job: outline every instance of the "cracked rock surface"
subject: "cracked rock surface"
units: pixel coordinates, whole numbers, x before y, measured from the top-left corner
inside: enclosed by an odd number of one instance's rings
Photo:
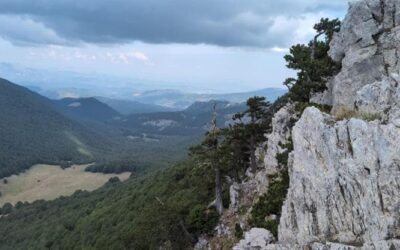
[[[400,129],[392,124],[384,125],[377,122],[368,122],[357,119],[346,120],[337,122],[330,116],[322,113],[317,108],[308,108],[293,130],[294,151],[292,152],[293,160],[293,165],[290,170],[290,186],[287,199],[283,208],[279,229],[279,240],[286,243],[297,244],[303,246],[316,242],[339,242],[345,245],[370,249],[390,249],[382,246],[400,238],[400,142]]]
[[[290,133],[284,129],[288,121],[279,118],[289,117],[284,109],[276,115],[273,133],[269,136],[266,169],[276,169],[276,163],[273,159],[279,151],[279,142],[284,142],[291,133],[294,149],[290,155],[289,173],[290,183],[287,197],[282,209],[279,227],[278,241],[266,246],[250,248],[275,250],[298,249],[329,250],[378,249],[387,250],[400,249],[400,61],[400,0],[356,0],[349,3],[349,11],[342,23],[340,32],[334,35],[329,54],[334,60],[342,64],[341,71],[329,81],[327,91],[314,97],[312,101],[333,106],[332,114],[326,114],[315,108],[307,108]],[[341,109],[364,114],[364,119],[349,118],[338,121],[336,116]]]
[[[379,113],[384,111],[391,113],[387,108],[391,106],[395,106],[398,102],[400,63],[399,64],[400,48],[400,0],[359,0],[357,1],[351,1],[349,11],[344,20],[340,32],[334,35],[329,54],[335,61],[342,63],[342,70],[328,83],[328,89],[320,102],[332,104],[334,112],[342,108],[353,110],[360,110]],[[395,109],[395,115],[391,115],[391,119],[398,119],[400,115]],[[363,101],[367,101],[367,106],[366,108]],[[380,99],[381,100],[371,100],[371,98]],[[375,101],[373,105],[370,104]]]

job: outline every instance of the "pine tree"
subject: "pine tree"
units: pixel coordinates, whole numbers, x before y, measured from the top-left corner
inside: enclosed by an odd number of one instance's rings
[[[284,57],[287,62],[287,67],[298,71],[297,75],[297,79],[293,78],[286,79],[284,83],[290,90],[290,98],[295,101],[308,102],[313,93],[321,92],[326,89],[326,84],[327,79],[340,69],[340,66],[331,59],[328,54],[329,46],[335,32],[339,31],[341,22],[337,19],[331,20],[324,18],[314,26],[316,33],[313,40],[308,43],[308,45],[300,44],[294,46],[290,49],[290,53]]]
[[[248,108],[243,114],[244,117],[249,117],[250,121],[246,126],[246,130],[249,138],[248,145],[249,145],[250,163],[251,172],[255,173],[257,169],[256,155],[256,151],[257,145],[265,140],[265,135],[269,128],[270,124],[268,120],[268,108],[270,107],[270,103],[263,97],[255,96],[247,100],[247,104]]]
[[[220,146],[220,142],[221,130],[217,126],[217,120],[216,103],[214,106],[214,110],[210,129],[206,134],[201,144],[191,148],[191,154],[199,159],[199,161],[204,167],[208,168],[214,172],[215,184],[215,199],[211,205],[215,207],[220,216],[224,211],[222,195],[222,181],[221,164],[224,154],[222,149]]]
[[[223,130],[223,138],[222,147],[225,147],[226,167],[226,171],[230,177],[238,181],[240,180],[241,176],[249,166],[249,161],[250,157],[249,152],[249,146],[247,142],[247,138],[246,127],[243,122],[236,122],[236,123]]]

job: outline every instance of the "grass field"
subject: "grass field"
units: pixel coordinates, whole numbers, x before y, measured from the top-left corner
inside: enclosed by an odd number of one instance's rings
[[[40,199],[50,200],[62,196],[67,196],[72,194],[77,190],[87,190],[91,191],[100,187],[108,181],[111,177],[118,176],[121,181],[128,179],[130,175],[128,172],[120,174],[112,174],[92,173],[83,171],[88,165],[75,165],[64,170],[60,166],[44,165],[35,165],[24,173],[6,178],[6,184],[3,178],[0,181],[0,191],[2,195],[0,198],[0,206],[8,202],[14,204],[19,201],[26,201],[31,202]]]

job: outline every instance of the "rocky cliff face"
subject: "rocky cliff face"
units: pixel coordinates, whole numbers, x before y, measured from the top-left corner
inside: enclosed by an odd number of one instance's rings
[[[294,148],[290,155],[289,167],[290,185],[280,220],[278,241],[272,244],[268,242],[257,246],[245,240],[252,238],[252,229],[235,249],[400,249],[400,75],[400,0],[359,0],[350,2],[349,11],[342,25],[340,32],[336,34],[331,44],[330,56],[336,61],[342,63],[341,72],[328,81],[328,89],[325,93],[315,96],[312,101],[333,106],[331,114],[324,113],[316,108],[307,108],[291,132],[284,131],[290,117],[286,109],[276,114],[275,121],[283,121],[269,137],[265,159],[266,169],[277,169],[275,158],[280,149],[279,145],[291,136]]]
[[[283,242],[303,246],[316,242],[338,242],[344,245],[369,249],[388,249],[393,245],[400,248],[400,190],[400,145],[398,141],[400,134],[400,129],[393,124],[381,124],[378,120],[371,122],[355,119],[336,121],[331,115],[322,114],[317,108],[309,108],[304,113],[302,117],[293,130],[293,141],[295,146],[293,153],[293,163],[290,174],[290,187],[286,202],[283,208],[279,231],[279,240]]]
[[[360,0],[351,2],[348,14],[343,22],[340,32],[334,36],[329,54],[335,60],[342,63],[343,68],[340,73],[329,82],[329,89],[325,94],[323,100],[327,103],[331,104],[336,112],[343,108],[347,109],[358,110],[364,112],[377,112],[384,113],[385,117],[391,120],[397,119],[400,116],[398,104],[399,90],[399,79],[400,65],[399,61],[400,51],[400,1],[396,0]]]
[[[265,169],[267,170],[267,173],[271,174],[275,173],[280,170],[282,166],[280,167],[277,159],[277,155],[284,152],[286,149],[282,146],[288,143],[291,136],[291,131],[293,124],[298,118],[296,113],[294,104],[290,103],[285,106],[278,111],[273,117],[271,126],[273,131],[267,135],[267,139],[265,155],[263,160]]]

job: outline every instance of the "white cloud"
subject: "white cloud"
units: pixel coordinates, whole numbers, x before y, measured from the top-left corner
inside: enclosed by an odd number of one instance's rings
[[[149,59],[144,53],[139,51],[135,51],[135,52],[128,54],[131,56],[140,61],[145,61],[143,62],[149,61]]]
[[[274,47],[270,49],[274,52],[281,53],[287,53],[289,52],[289,48],[282,48],[278,47]]]
[[[136,51],[132,52],[107,52],[106,54],[106,58],[112,63],[121,63],[128,64],[133,62],[134,61],[139,61],[144,63],[148,63],[150,62],[149,57],[144,53],[139,51]]]
[[[269,29],[270,37],[287,37],[284,40],[285,44],[280,44],[283,45],[290,46],[294,44],[301,43],[307,43],[312,37],[315,33],[313,28],[314,24],[318,22],[322,17],[331,17],[326,13],[321,12],[317,13],[312,13],[306,14],[296,17],[278,16],[274,18],[273,23]],[[274,52],[277,50],[273,48]]]

